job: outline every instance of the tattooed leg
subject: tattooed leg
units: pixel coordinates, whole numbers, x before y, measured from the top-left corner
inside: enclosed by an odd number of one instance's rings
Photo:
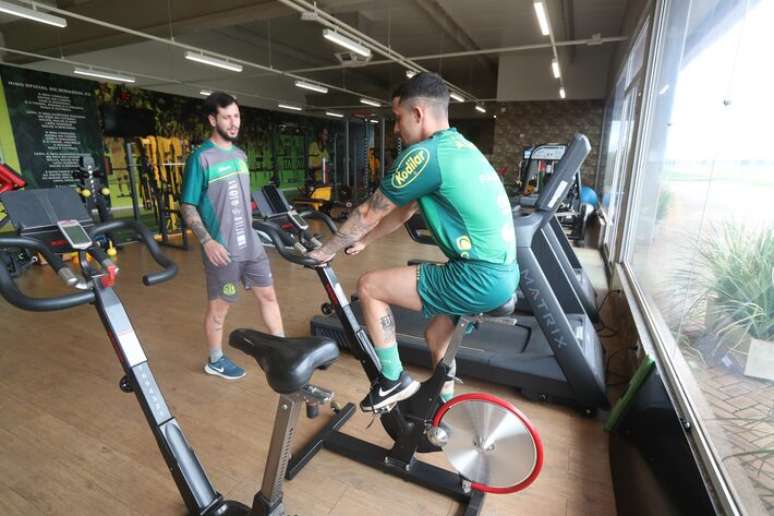
[[[378,348],[388,347],[396,342],[397,330],[394,318],[390,309],[390,304],[418,311],[421,310],[421,301],[416,290],[416,267],[400,267],[367,273],[361,277],[358,283],[358,295],[363,307],[364,321],[367,327],[374,346]]]
[[[395,331],[395,322],[393,314],[388,305],[386,308],[386,314],[380,318],[380,325],[382,332],[382,338],[384,342],[394,342],[396,334]]]

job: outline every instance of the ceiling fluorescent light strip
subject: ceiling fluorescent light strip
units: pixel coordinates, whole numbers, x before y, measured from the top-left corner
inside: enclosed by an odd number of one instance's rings
[[[67,27],[67,20],[61,17],[52,15],[45,12],[38,11],[37,9],[31,9],[0,0],[0,12],[53,26],[61,28]]]
[[[302,111],[302,108],[298,106],[281,103],[279,103],[278,106],[280,108],[296,111]]]
[[[191,51],[187,51],[185,54],[185,58],[192,61],[228,70],[236,72],[243,72],[243,65],[236,63]]]
[[[464,102],[465,99],[459,94],[455,92],[450,92],[450,98],[458,102]]]
[[[561,87],[559,90],[559,95],[561,99],[565,99],[566,97],[566,92],[564,87]]]
[[[337,32],[330,29],[323,29],[323,37],[328,40],[338,45],[364,57],[371,57],[371,49]]]
[[[110,72],[76,67],[73,72],[74,74],[108,80],[118,82],[135,83],[135,78],[131,76]]]
[[[365,98],[361,98],[360,101],[363,104],[375,107],[381,107],[381,105],[379,102]]]
[[[298,80],[294,82],[296,87],[324,94],[329,92],[328,88],[320,85],[303,81]]]
[[[539,1],[533,3],[540,27],[542,35],[547,36],[550,32],[547,15],[543,1]]]
[[[486,109],[482,106],[480,105],[476,105],[475,108],[478,111],[482,113],[486,113]]]
[[[555,78],[560,78],[560,70],[558,61],[554,59],[552,62],[552,68],[553,74]]]
[[[336,118],[344,118],[344,115],[340,113],[327,111],[324,113],[328,116]]]
[[[27,3],[40,6],[39,14],[47,14],[63,16],[68,20],[72,18],[85,23],[91,24],[129,35],[180,49],[181,53],[189,52],[200,55],[217,56],[224,60],[232,67],[248,67],[279,76],[295,79],[290,72],[279,70],[271,66],[263,65],[256,62],[220,54],[197,47],[193,47],[185,43],[166,36],[157,35],[119,25],[71,11],[67,11],[57,7],[38,3],[31,0],[18,0]],[[365,49],[367,54],[371,54],[370,46],[377,47],[379,41],[373,40],[364,35],[360,36],[349,27],[345,27],[339,30],[341,34],[345,33],[357,42],[366,42],[359,45]],[[356,98],[363,94],[346,88],[329,84],[327,86],[331,89],[352,95]],[[151,77],[147,74],[138,74],[139,77]],[[6,4],[15,5],[3,0],[0,0]],[[77,66],[81,63],[70,63]],[[10,51],[8,48],[3,51]]]

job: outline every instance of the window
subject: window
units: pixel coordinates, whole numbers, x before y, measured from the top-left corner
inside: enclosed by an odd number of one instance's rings
[[[747,514],[774,513],[774,152],[772,148],[774,113],[774,69],[770,66],[774,39],[774,0],[696,0],[664,3],[665,28],[656,38],[658,60],[649,97],[650,106],[637,177],[624,260],[643,301],[666,330],[661,340],[667,343],[662,356],[685,367],[674,368],[698,419],[695,424],[709,442],[709,453],[735,503]]]
[[[628,174],[629,160],[637,117],[642,80],[641,72],[645,56],[649,24],[647,20],[641,27],[619,74],[615,89],[607,104],[602,149],[600,159],[598,188],[601,193],[601,209],[607,221],[604,238],[605,254],[611,261],[615,254],[615,242],[619,217],[619,210],[623,195],[623,180]]]

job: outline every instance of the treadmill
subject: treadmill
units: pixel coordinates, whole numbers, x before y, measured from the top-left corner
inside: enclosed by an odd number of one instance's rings
[[[574,291],[592,322],[596,324],[601,322],[597,300],[597,294],[589,277],[583,268],[572,246],[557,217],[553,216],[547,224],[550,230],[545,233],[549,244],[566,273]],[[514,217],[521,216],[518,205],[514,210]]]
[[[521,193],[511,198],[512,203],[528,208],[534,207],[540,192],[547,180],[553,172],[555,165],[562,157],[567,146],[563,144],[542,144],[524,149],[523,154],[523,159],[519,166],[520,176]],[[583,203],[581,199],[581,174],[578,170],[569,192],[557,212],[556,216],[562,226],[570,230],[569,240],[583,241],[588,218],[593,208]]]
[[[580,169],[573,176],[571,184],[554,217],[550,222],[554,236],[549,236],[549,243],[557,254],[561,252],[565,255],[566,259],[560,257],[564,269],[569,273],[574,269],[574,276],[570,280],[587,314],[595,324],[601,322],[598,310],[596,305],[597,295],[589,278],[583,269],[559,219],[563,217],[585,216],[583,206],[580,202],[568,203],[567,198],[571,192],[575,201],[579,201],[580,191]],[[549,180],[556,167],[550,164],[561,160],[568,146],[562,144],[543,144],[523,150],[526,164],[522,173],[522,182],[525,186],[531,182],[536,182],[538,192],[513,197],[511,201],[514,206],[514,215],[519,216],[524,209],[533,210],[540,196],[540,191],[546,187],[540,183],[542,177],[548,176]],[[550,163],[544,172],[538,170],[539,164],[546,161]],[[524,309],[523,301],[519,308]]]
[[[544,189],[543,181],[546,176],[549,177],[553,172],[554,165],[552,163],[557,162],[563,157],[567,146],[563,144],[543,144],[532,147],[525,148],[523,152],[523,160],[524,165],[521,169],[520,177],[522,188],[522,194],[515,198],[517,204],[526,207],[534,207],[540,194],[540,190]],[[534,183],[534,190],[531,191],[527,188]],[[548,162],[543,170],[542,166],[545,162]]]
[[[609,406],[606,394],[603,350],[593,326],[577,296],[572,293],[572,285],[560,258],[550,245],[551,222],[560,203],[567,193],[573,177],[591,150],[586,136],[576,135],[536,203],[534,212],[527,214],[517,214],[514,219],[517,236],[517,256],[526,303],[532,315],[518,312],[506,318],[484,320],[478,329],[463,339],[456,360],[459,374],[515,387],[527,398],[571,405],[589,415]],[[419,312],[393,307],[401,357],[406,362],[431,367],[430,353],[423,336],[427,322]],[[347,347],[347,339],[337,318],[330,316],[314,316],[311,321],[311,334],[333,337],[341,347]],[[351,305],[356,316],[362,321],[362,310],[359,302],[354,299]],[[558,297],[556,291],[567,294]]]

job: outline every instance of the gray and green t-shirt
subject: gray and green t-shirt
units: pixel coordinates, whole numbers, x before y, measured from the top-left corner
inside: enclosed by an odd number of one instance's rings
[[[468,259],[497,264],[512,265],[516,259],[516,243],[510,202],[498,175],[477,147],[452,128],[436,132],[431,138],[408,147],[396,160],[389,174],[382,180],[380,188],[384,195],[400,207],[416,199],[436,242],[449,259]]]
[[[256,235],[252,228],[252,217],[249,173],[244,152],[235,146],[228,148],[220,147],[208,139],[190,155],[186,163],[180,202],[196,206],[207,230],[212,237],[226,248],[233,261],[249,261],[257,258],[261,249]]]

